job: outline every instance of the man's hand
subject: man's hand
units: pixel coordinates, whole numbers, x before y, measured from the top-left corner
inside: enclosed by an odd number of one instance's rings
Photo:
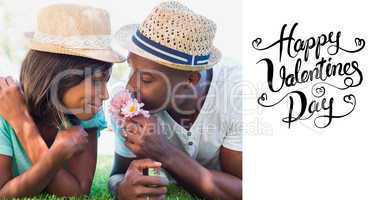
[[[126,120],[123,135],[125,138],[125,145],[135,154],[139,157],[144,158],[148,157],[157,161],[160,161],[166,157],[165,154],[168,153],[171,146],[166,137],[161,131],[161,128],[155,117],[146,118],[142,116],[138,116],[133,118]]]
[[[119,185],[117,194],[119,200],[136,200],[140,199],[145,200],[159,200],[164,199],[167,192],[167,188],[168,182],[165,178],[160,177],[146,176],[143,175],[143,170],[149,168],[161,168],[161,163],[154,161],[150,159],[144,159],[142,160],[136,160],[132,161],[122,181]]]
[[[20,89],[15,81],[10,77],[0,77],[0,116],[1,116],[12,126],[13,126],[13,122],[22,121],[25,117],[29,117],[29,114],[26,106],[24,97]]]

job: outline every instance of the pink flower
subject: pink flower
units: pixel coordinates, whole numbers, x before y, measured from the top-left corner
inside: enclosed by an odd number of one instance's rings
[[[131,118],[140,115],[142,115],[147,118],[150,116],[148,111],[143,110],[142,108],[144,105],[143,103],[139,103],[136,99],[132,97],[131,93],[127,90],[122,90],[117,93],[114,96],[111,101],[109,111],[111,115],[116,121],[118,125],[122,126],[126,118]]]

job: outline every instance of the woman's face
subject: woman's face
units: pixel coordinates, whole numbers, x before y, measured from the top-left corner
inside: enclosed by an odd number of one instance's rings
[[[103,101],[109,99],[108,91],[106,86],[111,74],[111,68],[106,71],[99,71],[94,72],[93,76],[88,77],[79,84],[67,90],[63,96],[63,105],[72,113],[81,120],[88,120],[95,116],[96,113],[102,109]]]

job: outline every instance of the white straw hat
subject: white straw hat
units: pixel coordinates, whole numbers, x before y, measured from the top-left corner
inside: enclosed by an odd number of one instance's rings
[[[30,49],[47,52],[85,57],[112,63],[124,62],[125,58],[114,52],[110,46],[111,36],[111,26],[109,14],[106,10],[91,7],[72,4],[55,4],[43,8],[38,12],[37,21],[37,27],[35,32],[24,34],[29,40],[28,45]]]
[[[218,63],[221,57],[220,51],[213,46],[213,42],[216,30],[216,26],[214,22],[201,15],[197,14],[185,6],[177,2],[174,1],[162,3],[153,9],[146,19],[139,25],[134,24],[125,26],[115,33],[111,46],[116,51],[121,54],[125,54],[126,50],[171,68],[188,71],[198,71],[208,69]]]

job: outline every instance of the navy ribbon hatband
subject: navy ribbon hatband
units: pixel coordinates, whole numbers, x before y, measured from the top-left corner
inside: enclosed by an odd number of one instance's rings
[[[201,56],[196,56],[190,55],[180,51],[164,46],[156,42],[151,40],[143,35],[138,29],[135,34],[132,36],[132,40],[138,47],[151,54],[164,60],[171,62],[175,64],[179,64],[195,66],[196,65],[203,65],[208,64],[210,54]]]

